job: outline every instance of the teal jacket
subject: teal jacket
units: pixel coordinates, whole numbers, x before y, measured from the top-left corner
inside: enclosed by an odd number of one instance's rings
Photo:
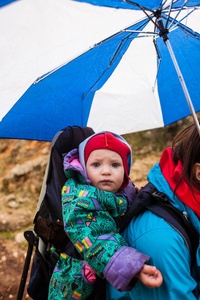
[[[149,264],[154,265],[162,272],[163,278],[163,284],[158,288],[150,289],[145,287],[139,280],[136,285],[130,292],[122,293],[118,292],[109,284],[107,284],[107,300],[128,299],[141,300],[191,300],[200,299],[199,287],[200,279],[200,249],[198,248],[196,256],[197,260],[197,263],[191,273],[191,259],[189,251],[185,244],[183,239],[178,232],[174,229],[161,218],[155,215],[151,211],[146,211],[133,219],[126,230],[124,231],[123,236],[130,246],[150,256]],[[199,234],[200,232],[200,222],[193,210],[178,199],[173,193],[168,182],[165,180],[160,167],[157,163],[150,172],[148,176],[148,180],[155,185],[158,190],[167,194],[172,204],[181,211],[186,211],[188,214],[191,222]]]

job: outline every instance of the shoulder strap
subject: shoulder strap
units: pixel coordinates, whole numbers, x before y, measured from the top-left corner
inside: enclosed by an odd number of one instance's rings
[[[186,212],[182,213],[177,209],[170,203],[168,198],[165,194],[158,191],[152,183],[148,183],[137,195],[133,202],[133,204],[128,211],[124,222],[122,230],[126,227],[133,217],[138,215],[141,212],[147,209],[151,211],[155,214],[161,217],[181,235],[191,255],[192,260],[191,265],[193,265],[196,259],[196,252],[199,242],[199,236],[195,229],[190,222]]]
[[[146,210],[147,205],[151,205],[152,203],[152,198],[147,194],[145,192],[150,190],[152,188],[150,184],[147,184],[134,198],[134,199],[131,205],[128,209],[126,213],[124,219],[123,217],[122,223],[120,227],[120,232],[121,232],[128,226],[131,221],[133,217],[138,215]]]

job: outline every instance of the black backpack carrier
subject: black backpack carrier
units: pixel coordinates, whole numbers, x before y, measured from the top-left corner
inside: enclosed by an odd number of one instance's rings
[[[66,179],[63,169],[63,157],[71,150],[77,148],[81,142],[94,133],[93,129],[89,127],[68,126],[56,134],[51,144],[51,148],[49,160],[47,165],[39,199],[36,214],[34,220],[34,229],[27,230],[24,234],[25,237],[28,242],[28,248],[26,258],[19,288],[17,300],[21,300],[23,296],[26,280],[30,264],[33,248],[35,248],[35,253],[32,265],[30,279],[27,291],[32,299],[39,300],[43,300],[47,299],[49,282],[52,271],[59,257],[59,253],[67,244],[71,252],[70,254],[74,257],[79,255],[75,248],[70,245],[71,243],[64,231],[62,215],[61,190],[65,183]],[[49,257],[49,249],[52,244],[58,249],[57,256],[54,253],[54,257]]]

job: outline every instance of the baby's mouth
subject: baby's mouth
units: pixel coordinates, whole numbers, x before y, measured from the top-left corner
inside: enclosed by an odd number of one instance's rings
[[[101,181],[101,183],[103,183],[108,184],[113,182],[110,180],[105,180],[107,179]]]

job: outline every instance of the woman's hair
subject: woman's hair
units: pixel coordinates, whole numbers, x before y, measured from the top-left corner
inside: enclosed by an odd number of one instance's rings
[[[176,165],[179,159],[180,160],[182,161],[183,167],[182,175],[177,184],[175,190],[175,192],[182,179],[186,176],[188,180],[187,184],[188,183],[192,191],[194,187],[200,191],[200,182],[197,180],[195,175],[193,171],[193,167],[195,163],[200,163],[200,136],[195,124],[192,124],[177,134],[172,143],[173,159]]]

